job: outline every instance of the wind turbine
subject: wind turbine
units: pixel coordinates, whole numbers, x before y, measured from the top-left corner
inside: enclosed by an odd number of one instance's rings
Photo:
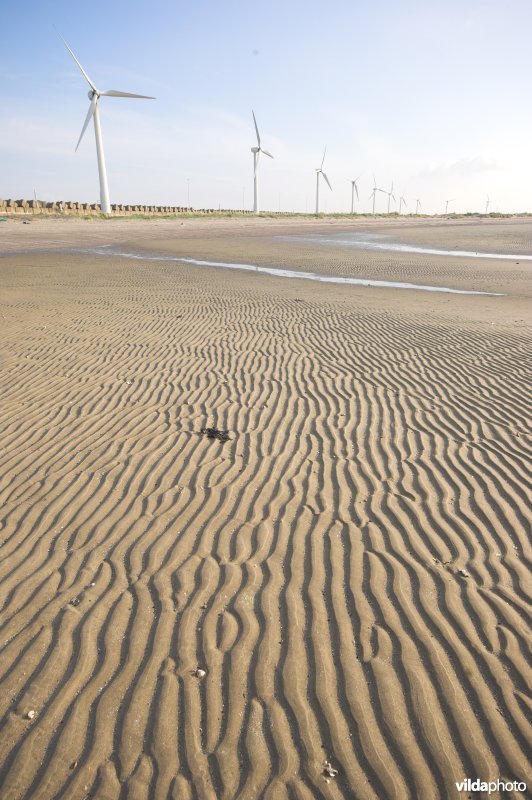
[[[399,200],[399,208],[398,212],[400,216],[401,212],[401,209],[403,204],[404,204],[405,208],[407,204],[405,199],[402,195]]]
[[[418,215],[419,211],[420,206],[421,208],[421,203],[419,199],[417,199],[416,202],[416,215]]]
[[[447,201],[446,199],[445,211],[445,215],[447,215],[448,211],[448,204],[453,201],[452,199],[448,199]]]
[[[254,166],[254,206],[253,210],[257,215],[259,212],[258,185],[258,164],[260,153],[263,153],[267,156],[273,159],[273,155],[268,151],[262,148],[261,145],[260,136],[255,116],[253,109],[252,112],[257,139],[257,146],[250,149],[253,154]]]
[[[489,195],[487,198],[485,210],[485,214],[488,214],[489,204],[490,206],[490,200]]]
[[[156,99],[152,97],[114,90],[99,91],[88,75],[63,37],[59,34],[64,43],[90,87],[88,94],[90,102],[89,109],[76,146],[75,151],[77,150],[87,127],[92,117],[94,124],[98,165],[100,188],[100,204],[102,213],[109,214],[111,210],[105,162],[101,132],[99,113],[99,99],[104,96],[113,97],[120,97],[144,99]]]
[[[384,193],[388,194],[388,201],[387,212],[389,215],[390,211],[390,201],[393,196],[394,201],[395,203],[395,197],[393,194],[393,182],[392,180],[390,192]]]
[[[369,200],[373,199],[372,214],[375,215],[375,203],[376,193],[380,191],[381,192],[385,193],[383,189],[378,188],[376,184],[376,179],[374,175],[374,185],[372,193],[370,195]]]
[[[354,212],[354,194],[356,191],[357,200],[358,202],[359,198],[359,194],[358,192],[357,181],[358,181],[360,176],[353,180],[351,180],[352,187],[351,198],[351,214],[355,213]]]
[[[324,162],[326,153],[326,147],[325,147],[323,156],[320,168],[316,168],[316,208],[315,212],[317,216],[319,213],[319,182],[320,176],[321,174],[332,192],[331,185],[323,169]]]

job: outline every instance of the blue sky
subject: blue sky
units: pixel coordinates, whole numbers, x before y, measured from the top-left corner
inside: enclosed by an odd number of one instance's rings
[[[0,7],[0,197],[32,197],[34,186],[40,198],[98,202],[99,192],[93,129],[89,127],[77,153],[73,151],[89,105],[85,81],[54,30],[55,23],[97,86],[153,95],[156,101],[102,99],[100,108],[111,202],[182,205],[189,201],[196,207],[249,207],[252,202],[253,107],[264,144],[276,157],[260,163],[261,205],[263,209],[309,211],[314,209],[315,171],[327,144],[325,170],[334,189],[322,188],[323,211],[348,211],[350,206],[350,179],[360,175],[360,210],[368,210],[374,173],[379,186],[387,189],[393,179],[396,196],[403,194],[411,211],[418,197],[427,213],[441,212],[448,198],[450,211],[484,210],[488,194],[492,211],[532,211],[532,109],[530,100],[532,0],[389,0],[271,1],[200,0],[193,2],[163,0],[81,4],[58,0],[3,3]],[[380,195],[376,209],[386,210],[385,197]]]

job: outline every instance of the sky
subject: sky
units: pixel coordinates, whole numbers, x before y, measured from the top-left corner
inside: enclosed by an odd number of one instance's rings
[[[101,98],[100,111],[111,203],[192,206],[196,208],[251,208],[253,199],[254,108],[263,145],[275,156],[259,161],[260,206],[262,210],[314,212],[317,170],[327,145],[324,169],[332,185],[320,188],[320,211],[350,212],[352,179],[359,177],[357,211],[370,211],[374,176],[377,186],[406,199],[406,212],[414,212],[418,198],[425,213],[443,213],[447,199],[449,212],[486,211],[509,212],[532,211],[532,104],[530,99],[532,0],[259,0],[120,0],[79,3],[63,0],[25,0],[24,4],[0,0],[0,198],[58,200],[99,202],[99,187],[93,127],[88,128],[77,152],[73,152],[89,106],[87,83],[53,27],[60,31],[97,87],[156,96],[156,100]],[[376,212],[387,210],[387,197],[378,193]]]

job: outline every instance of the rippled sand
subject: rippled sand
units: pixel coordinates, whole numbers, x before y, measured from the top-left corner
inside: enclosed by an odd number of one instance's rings
[[[44,221],[8,224],[0,231],[0,271],[2,330],[0,596],[0,800],[87,798],[114,800],[413,798],[459,797],[454,783],[465,778],[532,780],[527,760],[531,709],[529,657],[530,589],[530,264],[363,251],[282,241],[279,233],[324,231],[326,224],[256,221]],[[38,249],[114,243],[154,253],[505,293],[503,297],[463,296],[295,281],[258,274],[167,262],[137,261]],[[509,252],[532,253],[532,223],[514,220],[490,223],[377,225],[371,228],[415,244]],[[227,442],[201,432],[209,428],[229,433]]]

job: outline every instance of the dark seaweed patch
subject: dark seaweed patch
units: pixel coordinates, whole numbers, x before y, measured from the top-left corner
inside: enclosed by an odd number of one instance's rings
[[[216,428],[202,428],[200,433],[206,436],[210,439],[215,439],[221,442],[225,442],[231,439],[230,438],[227,430],[220,430]]]

